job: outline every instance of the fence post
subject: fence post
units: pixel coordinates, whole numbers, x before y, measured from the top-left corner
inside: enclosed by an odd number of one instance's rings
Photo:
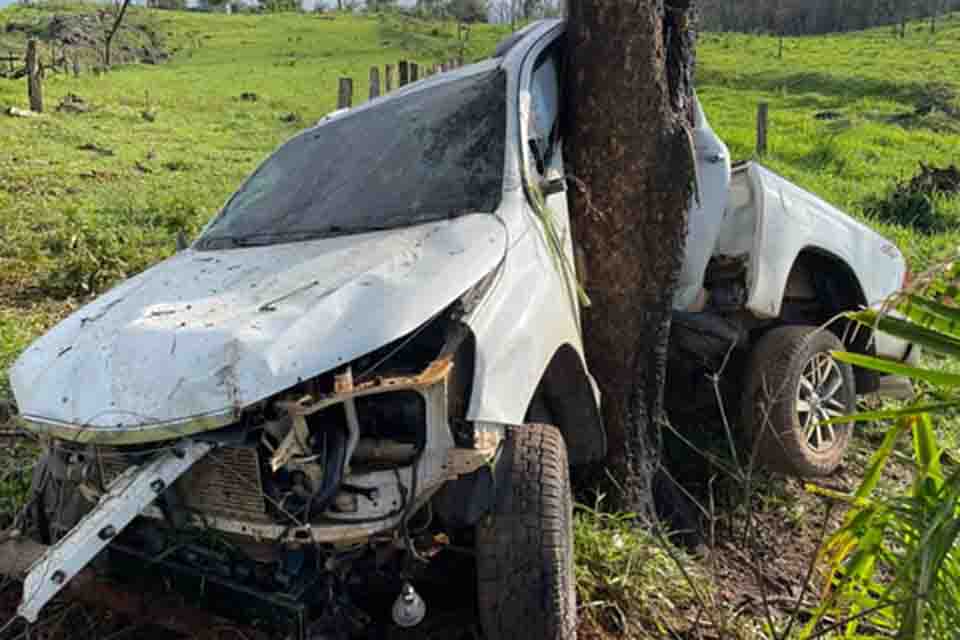
[[[398,62],[399,86],[402,87],[409,83],[409,65],[408,61],[403,60]]]
[[[768,130],[769,108],[768,103],[763,102],[758,105],[757,118],[757,141],[756,153],[758,157],[762,157],[766,155],[768,146]]]
[[[339,81],[337,108],[340,109],[349,108],[352,106],[353,90],[353,80],[350,78],[341,78]]]
[[[371,100],[380,96],[380,73],[378,67],[373,67],[370,69],[369,84],[369,96]]]
[[[37,45],[37,41],[32,39],[27,42],[26,60],[28,89],[28,94],[31,110],[38,113],[43,112],[42,82],[40,72]]]
[[[409,66],[410,66],[410,82],[417,82],[419,79],[419,64],[411,62]]]
[[[394,84],[394,66],[391,64],[385,64],[385,74],[384,83],[385,93],[388,93],[393,90]]]

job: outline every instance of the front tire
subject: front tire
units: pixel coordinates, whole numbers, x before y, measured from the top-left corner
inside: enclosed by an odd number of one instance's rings
[[[532,424],[510,431],[497,465],[497,495],[495,507],[477,527],[478,600],[481,626],[487,640],[504,640],[522,637],[532,640],[576,640],[576,600],[573,555],[573,504],[566,446],[559,430],[549,425]]]
[[[822,423],[856,411],[855,379],[852,367],[833,358],[830,352],[845,350],[842,342],[831,332],[812,326],[789,326],[772,329],[758,342],[750,358],[747,371],[747,385],[743,402],[743,427],[751,437],[756,460],[771,470],[801,477],[813,477],[831,475],[841,463],[851,438],[852,424],[829,425]]]

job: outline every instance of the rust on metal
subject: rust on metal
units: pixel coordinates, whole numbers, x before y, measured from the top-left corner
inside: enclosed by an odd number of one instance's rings
[[[334,393],[321,396],[315,400],[308,396],[295,402],[287,401],[278,402],[277,406],[293,415],[311,415],[330,406],[355,398],[393,391],[424,389],[434,385],[448,378],[453,368],[453,355],[446,355],[430,363],[428,367],[418,374],[406,376],[379,377],[357,384],[351,380],[350,390],[341,392],[336,389],[343,388],[338,375]]]

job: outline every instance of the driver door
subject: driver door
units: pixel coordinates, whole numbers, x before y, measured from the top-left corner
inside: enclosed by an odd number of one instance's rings
[[[555,45],[542,52],[536,60],[525,91],[521,98],[521,118],[524,141],[525,180],[530,203],[539,220],[538,228],[551,260],[550,268],[560,270],[576,316],[579,322],[578,288],[569,213],[561,134],[561,110],[563,106],[561,76],[562,51]]]

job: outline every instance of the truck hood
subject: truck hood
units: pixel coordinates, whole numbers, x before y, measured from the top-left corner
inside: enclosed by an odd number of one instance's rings
[[[22,418],[28,427],[83,441],[149,441],[219,427],[234,421],[241,409],[372,351],[413,331],[472,287],[500,263],[506,249],[506,231],[493,214],[476,214],[408,228],[297,243],[218,251],[185,250],[124,283],[78,311],[30,346],[12,366],[11,380]]]

